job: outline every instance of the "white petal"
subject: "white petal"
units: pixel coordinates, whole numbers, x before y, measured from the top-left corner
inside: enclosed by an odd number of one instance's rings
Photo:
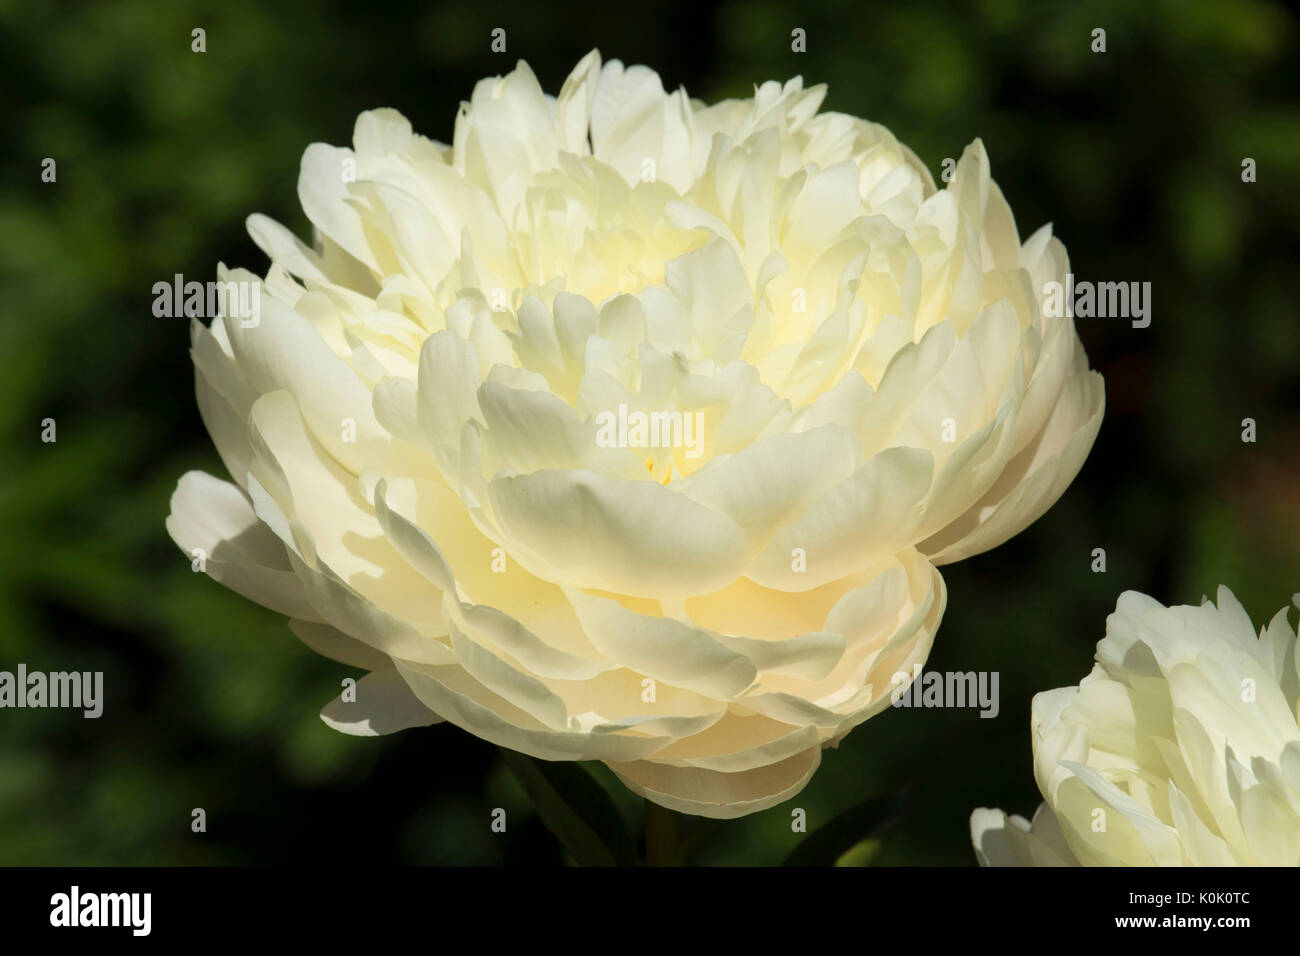
[[[335,730],[354,736],[380,736],[411,728],[431,725],[440,722],[440,718],[421,703],[410,690],[398,672],[391,669],[372,671],[360,679],[352,690],[356,700],[345,701],[342,694],[323,708],[320,715],[322,720]]]

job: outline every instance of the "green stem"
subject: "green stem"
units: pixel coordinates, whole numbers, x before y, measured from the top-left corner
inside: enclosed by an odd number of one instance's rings
[[[680,866],[679,844],[676,814],[672,811],[650,801],[645,800],[645,829],[646,861],[649,866]]]

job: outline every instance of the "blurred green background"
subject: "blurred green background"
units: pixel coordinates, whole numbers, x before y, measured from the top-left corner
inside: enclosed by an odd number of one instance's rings
[[[912,783],[912,807],[876,856],[876,863],[972,865],[967,817],[980,804],[1030,814],[1038,802],[1030,768],[1029,701],[1034,692],[1082,679],[1118,593],[1134,587],[1169,603],[1197,602],[1225,582],[1260,624],[1300,589],[1300,318],[1296,313],[1300,215],[1300,33],[1293,15],[1271,2],[985,2],[858,4],[829,0],[605,4],[569,11],[530,1],[462,4],[322,0],[58,4],[0,0],[0,48],[8,106],[0,201],[0,668],[104,670],[106,710],[97,722],[72,711],[0,711],[0,864],[61,864],[560,863],[564,857],[493,748],[448,725],[375,740],[333,733],[316,716],[347,671],[303,648],[281,619],[194,573],[162,529],[172,487],[187,468],[223,473],[194,407],[186,321],[152,316],[152,283],[173,276],[212,279],[218,260],[263,271],[266,261],[242,232],[246,215],[261,211],[309,235],[296,199],[297,162],[308,142],[348,143],[357,112],[382,105],[401,109],[425,135],[449,142],[456,107],[477,80],[527,59],[551,93],[586,50],[649,65],[702,99],[749,94],[754,81],[793,76],[830,84],[826,106],[886,123],[938,173],[942,162],[980,135],[1024,236],[1051,220],[1080,278],[1153,282],[1153,324],[1142,331],[1116,320],[1078,320],[1092,364],[1106,376],[1108,415],[1083,474],[1043,520],[1001,549],[944,569],[951,602],[929,668],[1001,672],[1001,715],[982,721],[974,710],[891,710],[854,731],[793,802],[710,830],[699,863],[777,863],[794,847],[790,809],[806,808],[810,831],[856,801]],[[488,813],[506,807],[509,833],[490,833]],[[489,31],[507,29],[508,54],[489,52]],[[42,158],[57,159],[57,183],[40,182]],[[207,30],[207,53],[190,52],[192,28]],[[207,810],[208,832],[190,832],[193,807]],[[1107,29],[1107,53],[1089,51],[1094,27]],[[807,54],[790,52],[793,28],[807,30]],[[57,444],[39,440],[44,418],[57,419]],[[1258,182],[1242,183],[1242,158],[1258,161]],[[1095,547],[1107,549],[1107,573],[1089,571]],[[1257,443],[1240,440],[1245,417],[1257,421]],[[638,831],[638,800],[617,796]]]

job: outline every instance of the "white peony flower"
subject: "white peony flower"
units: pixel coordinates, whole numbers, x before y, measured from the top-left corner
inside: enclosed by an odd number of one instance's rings
[[[350,150],[315,144],[305,152],[298,194],[317,234],[311,249],[263,215],[249,218],[249,233],[270,258],[256,323],[222,319],[192,328],[199,408],[235,484],[194,472],[182,477],[167,525],[175,541],[227,587],[291,617],[293,632],[319,653],[371,672],[321,716],[348,733],[380,733],[445,719],[491,742],[541,758],[603,760],[635,791],[673,810],[727,818],[766,808],[800,791],[819,764],[821,749],[888,704],[891,676],[925,660],[946,601],[937,565],[994,547],[1042,515],[1075,476],[1099,428],[1104,396],[1069,319],[1043,316],[1040,290],[1069,270],[1064,248],[1045,227],[1022,244],[979,141],[968,148],[946,190],[884,127],[818,108],[825,89],[767,82],[748,100],[707,105],[664,90],[654,71],[601,60],[593,51],[550,99],[527,66],[479,84],[458,115],[450,147],[421,137],[392,109],[361,114]],[[257,282],[251,273],[221,269],[223,281]]]
[[[1300,662],[1286,607],[1256,636],[1249,618],[1228,589],[1219,588],[1217,603],[1167,608],[1140,593],[1125,592],[1107,622],[1107,636],[1097,645],[1095,669],[1077,686],[1037,694],[1031,707],[1035,776],[1046,799],[1031,822],[981,807],[972,815],[971,830],[977,856],[984,865],[1300,865]]]

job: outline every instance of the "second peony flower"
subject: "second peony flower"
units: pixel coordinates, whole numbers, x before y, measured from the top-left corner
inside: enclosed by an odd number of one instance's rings
[[[945,189],[885,127],[820,108],[825,88],[766,82],[750,98],[708,105],[664,90],[655,72],[588,54],[552,99],[523,62],[509,76],[481,81],[458,113],[450,146],[421,137],[392,109],[361,114],[351,149],[314,144],[305,151],[297,193],[315,231],[310,246],[262,215],[249,218],[249,233],[272,261],[266,276],[220,268],[219,280],[255,290],[253,315],[192,325],[198,407],[233,483],[192,471],[178,483],[167,528],[178,545],[218,582],[284,615],[307,646],[369,673],[321,715],[338,730],[371,735],[447,720],[488,741],[546,760],[604,760],[633,791],[676,811],[725,818],[763,810],[799,792],[819,765],[821,750],[888,705],[892,676],[925,661],[946,603],[938,566],[995,547],[1036,519],[1059,497],[1084,462],[1102,420],[1103,389],[1068,318],[1043,314],[1044,286],[1069,272],[1065,249],[1045,226],[1023,242],[979,141],[966,149]]]
[[[1000,866],[1300,866],[1300,667],[1296,636],[1283,607],[1257,635],[1247,614],[1228,588],[1219,588],[1216,603],[1168,608],[1137,591],[1122,594],[1097,649],[1094,670],[1077,685],[1037,694],[1032,705],[1033,771],[1044,800],[1032,820],[987,808],[976,809],[969,823],[976,854],[982,864]]]

